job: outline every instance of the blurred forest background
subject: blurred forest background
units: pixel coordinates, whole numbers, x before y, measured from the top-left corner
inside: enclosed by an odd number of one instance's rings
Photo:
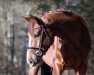
[[[27,27],[22,17],[23,16],[25,16],[31,14],[38,16],[39,16],[45,12],[49,11],[50,10],[56,10],[58,9],[72,11],[77,14],[83,16],[87,24],[88,28],[89,29],[92,41],[92,50],[91,55],[88,66],[87,75],[94,75],[94,0],[0,0],[0,75],[27,75],[28,66],[26,62],[26,56],[27,38]],[[70,71],[65,71],[63,75],[72,75],[74,74]]]

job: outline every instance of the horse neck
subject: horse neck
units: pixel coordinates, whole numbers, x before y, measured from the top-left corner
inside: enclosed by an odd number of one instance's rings
[[[63,26],[64,25],[58,25],[60,26],[56,25],[51,26],[52,28],[51,29],[54,35],[54,38],[56,36],[60,38],[60,39],[68,44],[69,44],[73,43],[71,39],[70,40],[70,36],[67,34],[67,30],[65,33],[65,30]]]
[[[62,39],[63,40],[66,34],[64,33],[63,28],[63,27],[57,25],[53,25],[53,27],[51,28],[55,38],[55,36],[56,36]]]

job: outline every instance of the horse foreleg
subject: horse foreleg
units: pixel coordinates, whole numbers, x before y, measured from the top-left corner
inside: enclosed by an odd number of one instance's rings
[[[60,75],[60,71],[59,67],[57,63],[54,63],[52,74],[53,75]]]
[[[56,59],[53,64],[53,68],[52,75],[61,75],[61,72],[63,68],[64,63],[60,64],[58,61],[58,59]]]
[[[76,75],[86,75],[87,65],[87,63],[83,65],[80,69],[76,71]]]
[[[32,66],[34,67],[30,66],[29,70],[29,74],[27,75],[37,75],[38,71],[39,71],[40,65],[35,65],[37,66]]]

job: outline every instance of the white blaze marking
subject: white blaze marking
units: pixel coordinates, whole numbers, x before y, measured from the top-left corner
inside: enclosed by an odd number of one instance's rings
[[[28,31],[28,36],[29,38],[28,43],[28,47],[32,47],[32,42],[33,38],[29,32]]]

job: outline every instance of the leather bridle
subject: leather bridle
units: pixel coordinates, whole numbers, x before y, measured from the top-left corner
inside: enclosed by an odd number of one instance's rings
[[[45,24],[41,24],[43,25],[40,25],[41,32],[40,37],[39,47],[28,47],[28,49],[32,49],[37,51],[37,53],[33,53],[32,58],[33,59],[29,61],[30,65],[32,62],[33,66],[34,66],[40,62],[42,58],[42,57],[45,53],[46,52],[44,48],[43,47],[43,42],[44,36],[45,34],[48,38],[50,42],[49,43],[52,41],[51,38],[48,33],[46,29]]]

